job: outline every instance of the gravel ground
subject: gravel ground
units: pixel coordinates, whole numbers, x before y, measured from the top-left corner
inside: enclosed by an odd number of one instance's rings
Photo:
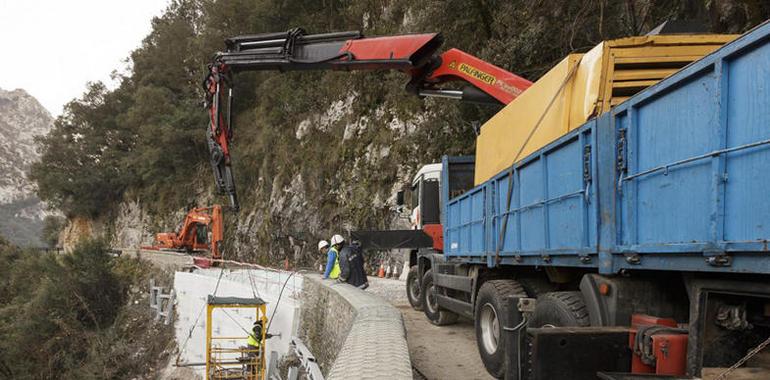
[[[408,304],[408,301],[406,297],[405,282],[393,279],[382,278],[370,276],[368,278],[370,286],[367,290],[369,292],[377,295],[383,298],[395,306]]]

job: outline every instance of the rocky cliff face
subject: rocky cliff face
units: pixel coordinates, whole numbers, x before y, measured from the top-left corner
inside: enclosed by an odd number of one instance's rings
[[[341,144],[349,144],[359,151],[329,182],[330,189],[316,188],[317,178],[312,178],[312,173],[298,168],[277,168],[274,176],[260,175],[254,187],[241,187],[239,193],[243,199],[240,213],[225,212],[226,248],[225,254],[228,258],[274,265],[287,260],[294,265],[304,266],[316,264],[322,260],[316,249],[318,239],[329,239],[334,232],[347,236],[352,229],[409,229],[408,219],[393,212],[396,192],[405,184],[422,164],[433,163],[430,159],[420,158],[416,155],[396,156],[391,152],[408,144],[415,144],[411,141],[422,120],[417,119],[404,121],[396,117],[388,116],[384,110],[373,111],[371,116],[352,115],[349,107],[354,97],[344,97],[323,112],[303,119],[295,127],[292,142],[299,151],[314,143],[313,131],[336,131]],[[113,211],[96,219],[76,218],[70,220],[60,236],[60,244],[68,251],[83,237],[104,237],[116,248],[136,248],[153,244],[155,233],[174,231],[179,228],[186,213],[186,208],[179,208],[170,213],[159,215],[151,211],[145,200],[126,197]],[[403,262],[403,252],[370,253],[369,265],[376,268],[381,263],[400,268]],[[383,129],[396,131],[400,141],[371,141],[366,144],[356,141],[357,136]],[[204,206],[219,202],[226,206],[226,199],[198,189],[191,204]],[[208,167],[202,166],[198,174],[203,183],[210,183],[212,175]],[[379,184],[372,181],[385,171],[392,173]],[[371,215],[374,209],[374,216],[362,219],[357,213]]]
[[[204,113],[192,105],[200,103],[200,94],[191,90],[203,76],[201,70],[226,37],[239,34],[283,30],[299,25],[313,32],[361,29],[368,35],[392,35],[422,31],[443,31],[446,47],[456,47],[534,81],[569,52],[584,51],[604,39],[643,34],[665,19],[707,19],[712,32],[739,32],[767,18],[770,10],[746,0],[720,2],[692,1],[568,2],[552,7],[521,7],[518,2],[490,1],[468,8],[466,2],[452,1],[419,3],[396,0],[375,1],[371,4],[270,0],[198,8],[198,1],[176,1],[140,49],[131,55],[135,65],[129,82],[114,92],[95,91],[84,98],[77,114],[94,125],[106,126],[95,131],[77,123],[97,146],[111,134],[137,140],[127,148],[110,150],[104,157],[110,164],[93,169],[100,174],[73,189],[59,189],[58,195],[77,199],[77,192],[90,193],[93,188],[105,189],[109,197],[87,197],[80,205],[81,215],[100,214],[88,229],[72,220],[62,239],[72,243],[80,233],[100,234],[112,240],[114,248],[150,244],[154,233],[174,230],[181,221],[186,207],[226,202],[224,197],[212,196],[213,187],[203,140]],[[315,248],[319,239],[356,229],[404,228],[406,224],[391,211],[395,193],[422,165],[439,161],[442,155],[464,155],[473,153],[477,127],[498,111],[492,108],[410,96],[403,91],[405,78],[398,73],[291,73],[239,76],[233,121],[237,132],[233,147],[233,164],[242,211],[225,213],[227,258],[269,264],[288,261],[304,266],[321,260]],[[51,165],[49,184],[56,194],[56,165]],[[378,266],[383,256],[369,261]]]
[[[27,174],[31,164],[40,158],[34,139],[37,136],[44,135],[50,130],[53,119],[47,110],[33,97],[21,89],[10,91],[0,90],[0,234],[17,244],[28,245],[41,245],[39,238],[43,219],[47,214],[45,206],[34,193],[34,186],[28,179]]]

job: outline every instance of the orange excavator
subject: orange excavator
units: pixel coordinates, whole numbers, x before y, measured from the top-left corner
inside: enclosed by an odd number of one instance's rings
[[[221,259],[223,247],[223,220],[222,207],[219,205],[213,205],[212,207],[194,208],[186,215],[182,226],[178,232],[170,232],[158,233],[156,236],[157,245],[147,248],[151,249],[183,251],[190,252],[206,250],[210,252],[211,258],[215,260]]]

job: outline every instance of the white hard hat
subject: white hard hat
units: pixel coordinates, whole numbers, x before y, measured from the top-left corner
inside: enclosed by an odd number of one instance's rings
[[[344,242],[344,238],[340,235],[338,234],[334,234],[331,239],[331,243],[332,245],[336,245],[341,243]]]
[[[318,244],[318,250],[320,250],[325,247],[328,247],[329,245],[329,243],[325,240],[320,240]]]

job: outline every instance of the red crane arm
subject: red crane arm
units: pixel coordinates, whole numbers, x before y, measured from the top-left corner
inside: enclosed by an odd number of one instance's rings
[[[210,158],[218,190],[229,195],[231,207],[237,211],[238,203],[230,162],[229,144],[233,136],[231,119],[232,97],[232,74],[242,71],[346,70],[400,70],[411,76],[406,90],[421,96],[438,96],[474,102],[508,104],[532,84],[527,80],[457,49],[452,49],[438,56],[436,52],[443,40],[440,34],[434,33],[365,38],[360,32],[347,32],[306,35],[302,29],[294,29],[288,32],[240,36],[225,40],[227,51],[217,54],[203,83],[210,120],[207,139],[210,152]],[[442,83],[463,81],[471,85],[459,90],[443,88]]]
[[[441,64],[425,79],[425,83],[436,84],[451,81],[464,81],[474,86],[486,94],[493,97],[502,104],[508,104],[521,94],[525,90],[532,85],[532,82],[501,68],[455,48],[453,48],[441,54],[440,59]]]

